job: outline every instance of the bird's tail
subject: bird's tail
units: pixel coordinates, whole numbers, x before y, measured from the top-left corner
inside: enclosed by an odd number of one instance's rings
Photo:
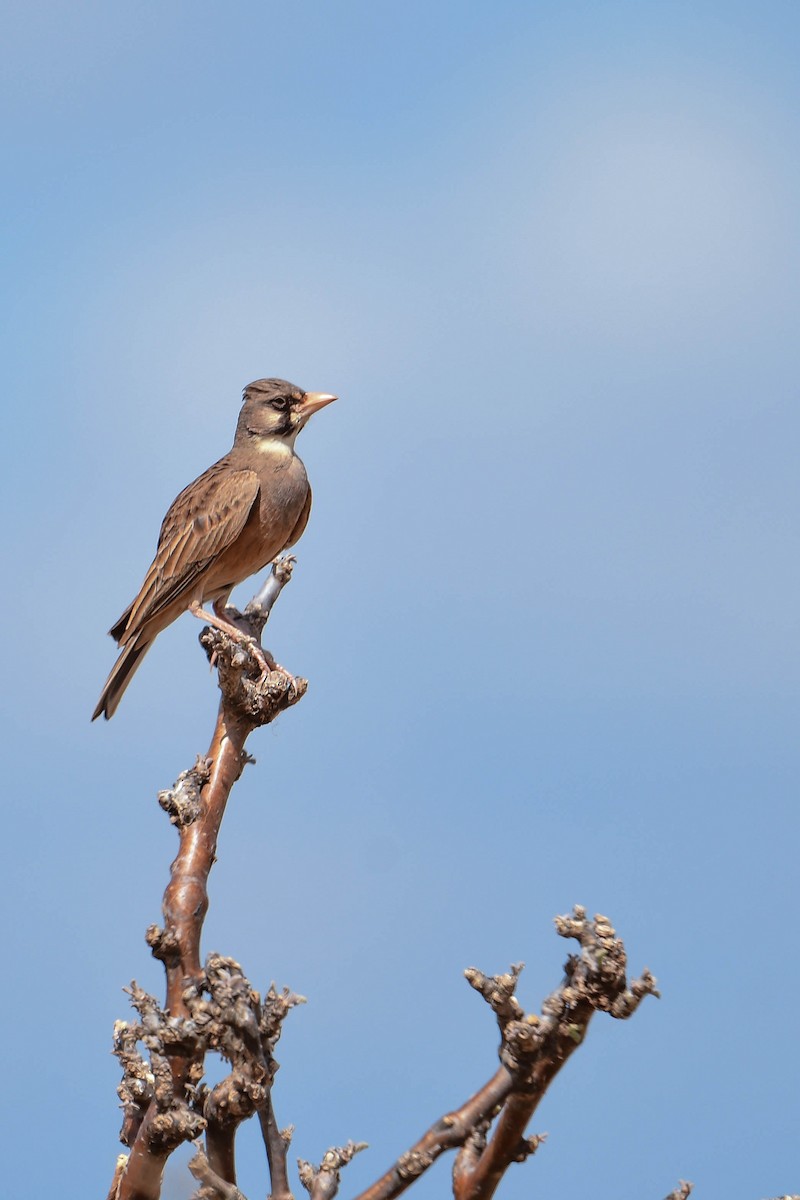
[[[142,658],[149,648],[151,641],[142,639],[140,634],[127,644],[119,656],[105,684],[97,705],[92,715],[92,721],[102,714],[109,720],[116,710],[120,700]]]
[[[119,644],[125,632],[134,605],[130,604],[115,624],[109,631],[109,635]]]

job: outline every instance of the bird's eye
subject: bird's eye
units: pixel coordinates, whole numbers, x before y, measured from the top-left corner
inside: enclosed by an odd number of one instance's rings
[[[275,397],[270,402],[271,406],[278,411],[282,412],[286,410],[289,404],[287,397]]]

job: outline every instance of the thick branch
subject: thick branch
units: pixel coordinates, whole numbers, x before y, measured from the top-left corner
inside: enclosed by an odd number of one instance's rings
[[[294,680],[279,669],[262,678],[258,662],[246,647],[217,629],[205,628],[199,638],[217,667],[221,697],[215,731],[207,755],[181,776],[174,788],[158,797],[179,831],[179,845],[163,900],[164,928],[148,930],[148,941],[155,956],[163,960],[167,978],[166,1012],[160,1027],[161,1040],[169,1022],[191,1021],[193,1004],[206,981],[200,958],[200,939],[208,902],[208,877],[215,859],[218,837],[228,798],[248,759],[244,747],[250,732],[302,698],[307,686],[304,680]],[[163,1169],[169,1155],[180,1141],[196,1137],[207,1121],[190,1110],[203,1069],[205,1045],[197,1043],[190,1047],[149,1046],[153,1071],[156,1066],[155,1054],[167,1066],[171,1086],[154,1092],[147,1105],[131,1059],[129,1093],[126,1097],[126,1125],[123,1131],[132,1149],[118,1188],[118,1200],[158,1200]],[[237,1121],[219,1120],[221,1094],[212,1093],[211,1170],[227,1183],[234,1183],[233,1138]],[[276,564],[252,617],[251,633],[258,638],[274,601],[292,572]],[[248,1098],[249,1114],[264,1099],[263,1090]],[[231,1086],[224,1096],[225,1118],[230,1114]]]

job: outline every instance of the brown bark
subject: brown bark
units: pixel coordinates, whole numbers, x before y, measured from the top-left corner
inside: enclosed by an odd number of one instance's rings
[[[646,994],[657,995],[655,981],[648,971],[627,987],[625,949],[607,919],[599,915],[590,921],[578,906],[570,916],[556,919],[557,932],[580,943],[580,954],[568,958],[563,984],[546,999],[540,1015],[525,1013],[514,994],[522,965],[513,966],[507,974],[489,977],[473,968],[465,972],[468,980],[494,1010],[501,1033],[500,1070],[461,1108],[442,1118],[374,1184],[359,1195],[356,1200],[391,1200],[409,1187],[445,1150],[460,1147],[453,1169],[454,1200],[489,1200],[512,1162],[521,1162],[536,1150],[542,1138],[524,1136],[527,1125],[553,1079],[584,1037],[594,1012],[599,1010],[623,1020],[631,1015]],[[488,1131],[496,1117],[496,1126],[491,1138]]]
[[[253,1112],[252,1096],[242,1115],[224,1104],[232,1092],[219,1093],[219,1087],[204,1097],[209,1112],[199,1113],[197,1085],[202,1077],[207,1041],[193,1029],[208,981],[201,959],[201,933],[208,906],[208,878],[215,859],[220,828],[230,793],[248,760],[244,747],[249,734],[301,698],[307,687],[305,680],[295,680],[279,669],[261,679],[257,662],[247,649],[217,629],[205,628],[200,639],[218,670],[221,698],[216,725],[207,756],[181,777],[174,789],[158,798],[178,829],[179,844],[163,899],[164,928],[148,930],[148,941],[155,956],[164,962],[166,977],[166,1004],[162,1013],[136,988],[134,1003],[150,1022],[136,1032],[150,1051],[153,1085],[142,1087],[141,1059],[126,1038],[127,1026],[122,1022],[115,1045],[126,1072],[120,1090],[125,1110],[122,1137],[131,1150],[123,1171],[114,1175],[115,1200],[158,1200],[165,1162],[176,1146],[207,1129],[209,1170],[228,1184],[235,1184],[234,1136],[237,1122]],[[274,570],[260,605],[251,606],[246,619],[253,634],[259,635],[270,609],[292,570]],[[262,1052],[258,1071],[266,1078],[270,1074]],[[263,1104],[258,1080],[255,1095]]]

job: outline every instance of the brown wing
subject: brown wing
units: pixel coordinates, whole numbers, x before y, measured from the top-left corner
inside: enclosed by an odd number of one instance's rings
[[[139,594],[133,603],[120,640],[124,645],[140,627],[185,594],[188,603],[193,585],[211,560],[232,544],[241,533],[259,493],[259,478],[252,470],[232,470],[225,460],[221,460],[180,493],[166,514],[161,528],[156,556],[148,571]],[[112,632],[118,632],[119,622]]]

